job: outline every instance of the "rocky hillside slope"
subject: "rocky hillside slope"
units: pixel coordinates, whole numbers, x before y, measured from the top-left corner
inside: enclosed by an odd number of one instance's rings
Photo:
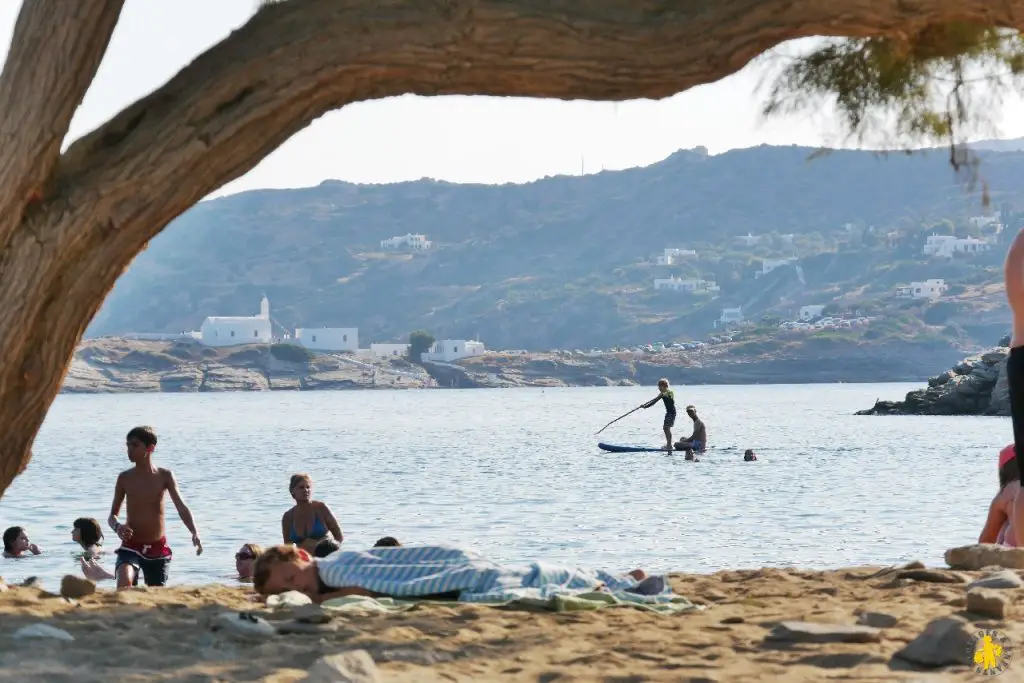
[[[725,306],[741,306],[753,320],[776,308],[827,302],[843,294],[885,295],[898,284],[936,276],[970,287],[997,276],[998,254],[938,263],[921,258],[921,242],[936,222],[948,219],[967,230],[966,217],[981,213],[980,198],[958,185],[942,154],[878,157],[871,152],[841,151],[809,161],[812,148],[765,146],[710,156],[701,150],[681,151],[649,167],[578,177],[554,177],[520,185],[483,186],[426,180],[382,185],[358,185],[330,180],[312,188],[252,191],[200,203],[171,224],[128,269],[89,329],[90,336],[195,329],[207,315],[250,315],[267,292],[278,326],[357,326],[364,342],[401,339],[414,329],[426,328],[439,338],[482,338],[490,347],[519,349],[596,348],[661,340],[702,338]],[[986,152],[981,169],[996,207],[1009,217],[1014,206],[1024,207],[1024,152]],[[653,291],[653,279],[672,276],[715,280],[721,288],[720,297]],[[383,252],[380,240],[408,233],[425,233],[435,246],[424,254]],[[667,247],[697,249],[698,259],[672,267],[658,266],[653,259]],[[802,271],[784,267],[757,279],[762,258],[783,258],[798,254]],[[742,247],[735,238],[749,233],[766,236],[756,247]],[[912,224],[917,232],[902,241],[891,236]],[[986,325],[994,321],[967,319],[965,324]]]

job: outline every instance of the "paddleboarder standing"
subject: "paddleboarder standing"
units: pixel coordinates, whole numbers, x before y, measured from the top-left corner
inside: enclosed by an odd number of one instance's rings
[[[641,406],[645,409],[651,407],[660,401],[664,402],[666,411],[663,426],[666,442],[666,450],[673,451],[672,430],[676,416],[676,410],[674,392],[670,389],[668,380],[663,378],[658,381],[659,395]]]

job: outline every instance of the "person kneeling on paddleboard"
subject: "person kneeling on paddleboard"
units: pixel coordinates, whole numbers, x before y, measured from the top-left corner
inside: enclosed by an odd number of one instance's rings
[[[651,407],[660,401],[664,401],[666,411],[663,426],[664,432],[666,439],[666,450],[673,451],[672,434],[672,429],[676,416],[676,409],[675,405],[674,392],[670,389],[668,380],[663,378],[659,380],[658,384],[659,392],[658,396],[642,405],[644,409]]]
[[[686,407],[686,412],[693,422],[693,432],[687,439],[679,441],[675,445],[675,450],[682,450],[686,451],[686,459],[691,460],[696,460],[696,454],[704,452],[707,446],[707,437],[706,428],[702,420],[699,419],[695,406],[690,405]]]

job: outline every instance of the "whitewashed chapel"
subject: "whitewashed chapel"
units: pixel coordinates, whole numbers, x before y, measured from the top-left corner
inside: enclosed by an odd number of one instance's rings
[[[272,343],[272,326],[270,316],[270,306],[269,299],[264,295],[261,302],[259,314],[251,317],[231,316],[215,316],[207,317],[203,322],[200,329],[200,339],[203,344],[209,346],[227,346],[241,344]]]

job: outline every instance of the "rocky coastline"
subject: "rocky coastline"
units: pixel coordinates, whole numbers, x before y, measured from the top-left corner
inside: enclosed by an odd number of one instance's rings
[[[913,381],[925,379],[929,368],[952,362],[961,352],[944,345],[894,343],[867,346],[854,342],[802,343],[750,353],[750,345],[723,344],[697,352],[581,355],[546,353],[520,354],[493,353],[452,363],[412,363],[403,358],[365,359],[346,354],[322,354],[287,345],[210,348],[193,342],[146,341],[104,338],[85,341],[75,354],[64,382],[63,393],[202,392],[239,391],[455,388],[486,388],[654,385],[662,376],[677,384],[798,384],[807,383]]]
[[[186,586],[105,590],[79,577],[69,576],[51,591],[34,580],[7,589],[0,580],[0,640],[15,644],[0,651],[0,680],[72,680],[82,683],[131,679],[140,683],[173,680],[260,681],[267,683],[420,683],[428,681],[739,681],[772,680],[809,683],[837,677],[860,681],[975,681],[980,674],[1004,673],[1017,681],[1018,658],[996,654],[986,666],[975,655],[987,634],[1009,650],[1024,637],[1024,623],[1016,615],[1024,589],[1024,549],[974,544],[946,551],[946,568],[929,568],[921,563],[815,571],[790,568],[768,568],[669,575],[672,590],[697,607],[668,615],[622,605],[581,611],[424,602],[398,609],[370,600],[341,609],[318,607],[297,594],[266,606],[243,586]]]
[[[1008,339],[1004,339],[1004,344],[986,352],[963,359],[944,372],[930,378],[927,387],[908,392],[903,401],[877,400],[873,407],[859,411],[856,415],[969,415],[1010,416],[1009,394],[1006,370],[1006,360],[1009,354]]]

